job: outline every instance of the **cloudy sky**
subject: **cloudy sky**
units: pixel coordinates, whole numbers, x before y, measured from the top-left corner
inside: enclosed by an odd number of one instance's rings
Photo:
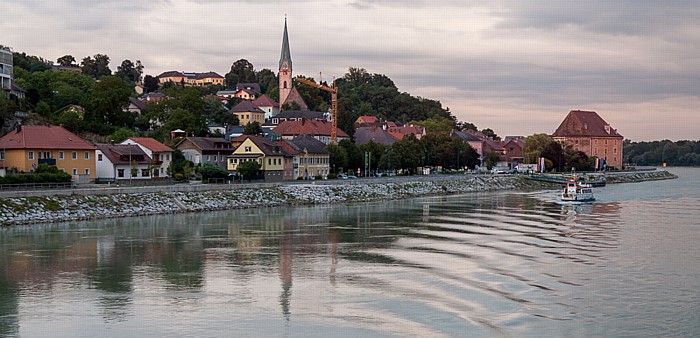
[[[326,79],[343,76],[350,66],[389,76],[403,92],[441,101],[461,121],[473,122],[480,128],[491,128],[502,136],[553,132],[571,109],[595,110],[625,137],[634,141],[669,139],[700,139],[700,7],[697,1],[609,0],[563,1],[377,0],[306,0],[294,1],[264,0],[0,0],[0,44],[54,61],[67,53],[78,59],[98,53],[109,55],[113,71],[125,59],[142,60],[146,74],[157,75],[166,70],[215,71],[225,75],[233,62],[244,57],[258,69],[277,69],[284,19],[287,15],[294,73],[317,78],[320,71]]]

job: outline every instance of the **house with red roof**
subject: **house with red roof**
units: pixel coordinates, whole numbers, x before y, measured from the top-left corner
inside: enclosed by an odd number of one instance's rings
[[[325,144],[330,144],[331,138],[332,123],[324,120],[314,120],[300,119],[302,120],[290,121],[290,120],[281,122],[279,125],[272,130],[274,134],[278,135],[285,140],[290,140],[300,135],[310,135]],[[337,129],[337,142],[346,139],[350,139],[349,135],[340,129]]]
[[[355,128],[364,127],[374,126],[378,126],[379,124],[379,119],[375,116],[359,116],[356,120],[354,124]]]
[[[130,144],[137,145],[151,160],[151,177],[155,178],[160,177],[167,177],[168,175],[167,170],[171,163],[174,150],[152,138],[144,137],[131,137],[120,144]]]
[[[594,156],[605,160],[606,165],[622,170],[623,145],[624,137],[613,128],[594,111],[571,110],[552,136],[557,141],[572,145],[575,150],[582,151],[589,157]]]
[[[96,181],[101,183],[106,182],[110,182],[142,180],[151,179],[151,159],[138,145],[132,144],[97,144],[96,157]]]
[[[266,95],[261,95],[252,102],[256,107],[265,112],[264,118],[266,120],[278,115],[280,112],[280,104]]]
[[[33,172],[39,164],[55,165],[58,169],[73,175],[76,181],[94,180],[96,176],[95,167],[95,146],[60,126],[21,126],[0,138],[0,168],[5,172]]]
[[[396,126],[387,128],[388,133],[390,134],[398,140],[400,140],[410,135],[414,135],[419,141],[426,133],[425,128],[421,126],[415,125],[408,125],[404,126]]]

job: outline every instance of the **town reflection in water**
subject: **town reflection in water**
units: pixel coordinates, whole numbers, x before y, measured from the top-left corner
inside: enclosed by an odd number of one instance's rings
[[[199,293],[235,292],[238,301],[254,303],[265,297],[255,293],[269,292],[268,280],[254,276],[274,272],[278,277],[277,305],[284,320],[290,321],[296,312],[292,309],[296,280],[303,280],[302,292],[323,292],[312,288],[320,281],[332,290],[338,286],[338,261],[360,261],[369,264],[392,264],[394,257],[366,253],[368,249],[387,249],[399,238],[416,236],[417,231],[432,231],[440,220],[455,218],[464,226],[492,227],[491,221],[503,222],[505,230],[577,247],[582,242],[571,242],[574,238],[591,244],[586,255],[595,255],[595,251],[615,245],[620,204],[598,203],[576,206],[561,206],[518,194],[460,196],[459,203],[453,203],[454,196],[352,205],[250,209],[194,214],[167,215],[60,224],[43,224],[0,229],[0,336],[19,334],[19,304],[22,298],[47,296],[53,289],[67,287],[98,295],[89,297],[105,322],[126,321],[134,312],[135,295],[145,289],[169,292],[170,301],[192,305],[202,301]],[[578,253],[562,249],[561,254],[577,261],[586,260]],[[552,239],[552,232],[556,233],[565,240]],[[304,300],[314,299],[306,293]]]

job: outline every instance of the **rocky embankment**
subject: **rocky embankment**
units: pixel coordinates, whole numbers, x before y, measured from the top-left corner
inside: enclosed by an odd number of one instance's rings
[[[629,172],[610,173],[606,175],[606,183],[630,183],[648,181],[657,180],[674,179],[678,177],[670,172],[663,170],[665,171],[651,171]]]
[[[392,182],[374,183],[370,181],[353,184],[293,184],[256,188],[239,188],[235,186],[223,186],[219,190],[197,191],[170,191],[164,192],[70,195],[53,195],[5,198],[0,198],[0,225],[8,225],[136,216],[186,212],[197,212],[241,208],[281,206],[285,205],[372,201],[442,194],[454,194],[485,191],[505,190],[546,189],[553,185],[529,180],[522,176],[477,176],[433,181],[427,180],[413,181],[409,179]],[[674,178],[672,174],[661,172],[646,172],[635,175],[618,175],[609,178],[609,182],[630,182],[657,179]]]

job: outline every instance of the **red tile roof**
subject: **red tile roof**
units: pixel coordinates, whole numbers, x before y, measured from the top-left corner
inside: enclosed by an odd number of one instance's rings
[[[360,116],[356,121],[357,123],[361,123],[372,124],[378,121],[376,116]]]
[[[171,152],[174,150],[169,147],[163,144],[152,138],[144,137],[132,137],[130,139],[155,153],[164,152]]]
[[[111,144],[98,144],[97,147],[108,159],[113,164],[128,164],[132,163],[143,164],[148,164],[151,160],[138,145],[118,144],[113,145]]]
[[[553,135],[555,137],[623,137],[606,122],[594,111],[571,110],[567,116],[557,129]]]
[[[17,129],[12,131],[0,138],[0,147],[6,149],[81,149],[79,150],[87,149],[94,150],[95,146],[91,144],[60,126],[21,126]]]
[[[282,122],[272,130],[275,134],[283,136],[295,136],[304,134],[313,135],[318,135],[331,136],[332,123],[324,120],[313,120],[301,119],[303,120],[291,121],[287,120]],[[350,136],[343,131],[337,128],[337,137],[348,137]]]
[[[272,99],[265,95],[262,95],[251,102],[257,107],[268,107],[270,106],[275,107],[279,107],[279,103],[278,103]]]

